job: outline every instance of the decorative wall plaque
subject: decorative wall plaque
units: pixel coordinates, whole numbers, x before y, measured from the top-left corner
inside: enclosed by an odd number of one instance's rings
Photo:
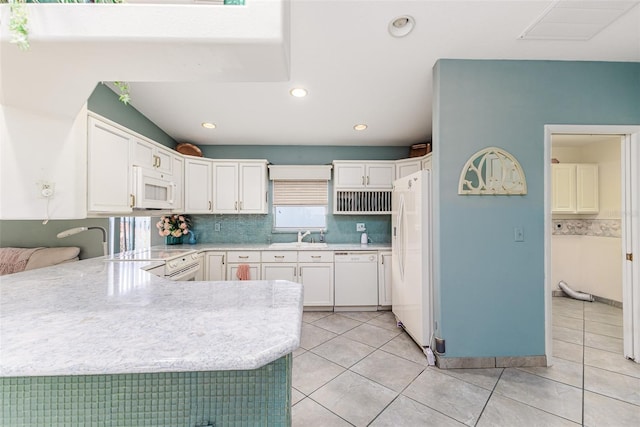
[[[527,193],[526,179],[522,168],[518,161],[508,152],[497,147],[487,147],[472,155],[463,168],[460,176],[458,194],[463,195],[523,195]]]

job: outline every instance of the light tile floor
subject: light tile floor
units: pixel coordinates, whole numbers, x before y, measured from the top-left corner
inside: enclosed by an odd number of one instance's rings
[[[344,313],[304,312],[301,347],[294,352],[293,373],[293,423],[294,427],[357,426],[510,426],[640,426],[640,365],[625,359],[622,354],[622,310],[603,304],[583,302],[566,298],[553,298],[553,366],[546,368],[468,369],[444,370],[428,366],[425,356],[408,335],[398,328],[392,312],[350,312]]]

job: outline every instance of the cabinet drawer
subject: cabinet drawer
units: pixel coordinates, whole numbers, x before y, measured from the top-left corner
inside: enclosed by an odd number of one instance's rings
[[[297,262],[298,256],[296,251],[263,251],[261,257],[262,255],[262,262],[265,263],[288,262]]]
[[[302,263],[303,262],[333,262],[333,252],[329,251],[299,251],[298,254],[298,261]]]
[[[250,252],[227,252],[227,262],[230,263],[260,263],[260,252],[254,251]]]

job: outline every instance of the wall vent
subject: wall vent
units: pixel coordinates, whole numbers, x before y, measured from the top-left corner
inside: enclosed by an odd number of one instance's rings
[[[367,190],[336,190],[334,193],[334,214],[391,214],[392,208],[392,190],[375,191]]]

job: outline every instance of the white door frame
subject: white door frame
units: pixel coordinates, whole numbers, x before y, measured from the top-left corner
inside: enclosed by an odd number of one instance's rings
[[[550,284],[552,279],[551,268],[552,203],[551,184],[551,135],[556,133],[575,134],[617,134],[624,135],[621,152],[622,186],[622,218],[623,229],[622,242],[624,253],[633,253],[637,262],[621,260],[623,271],[623,299],[625,306],[623,317],[624,355],[640,364],[640,262],[640,219],[638,215],[640,206],[640,197],[631,197],[632,193],[638,196],[640,187],[640,126],[610,125],[545,125],[544,132],[544,249],[545,286],[544,290],[545,304],[545,352],[548,365],[552,365],[552,290]]]

